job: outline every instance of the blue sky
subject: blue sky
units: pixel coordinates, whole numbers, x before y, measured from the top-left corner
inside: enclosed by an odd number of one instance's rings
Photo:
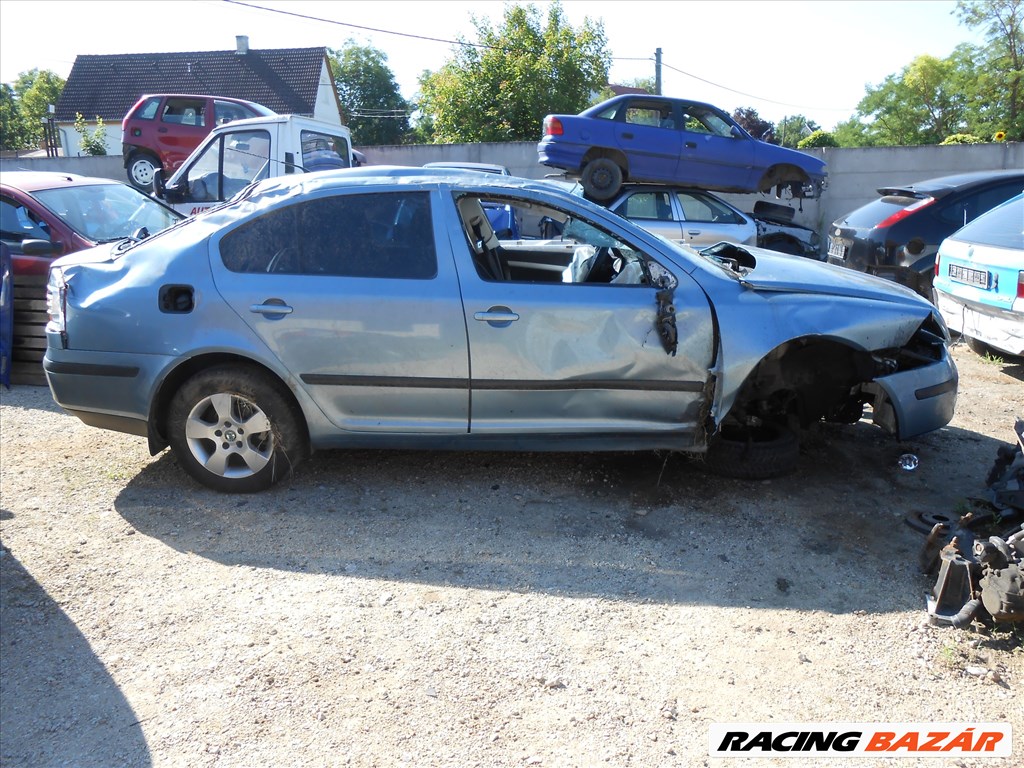
[[[737,107],[754,107],[764,119],[776,121],[787,115],[803,114],[826,129],[852,116],[868,84],[876,85],[923,53],[944,58],[961,42],[982,43],[981,35],[956,21],[954,0],[774,0],[770,2],[739,0],[615,0],[563,0],[562,6],[571,25],[580,26],[585,18],[602,20],[614,60],[610,76],[614,83],[654,76],[654,51],[662,48],[663,93],[710,102],[730,112]],[[36,67],[68,76],[76,55],[234,49],[236,35],[248,35],[251,48],[342,46],[348,39],[383,50],[404,97],[414,96],[421,71],[439,69],[452,53],[452,44],[410,37],[476,40],[471,17],[500,21],[505,2],[452,0],[302,1],[153,0],[134,2],[39,0],[0,0],[0,82],[12,82],[19,73]],[[324,19],[319,21],[263,10],[254,6]],[[532,3],[543,10],[547,1]]]

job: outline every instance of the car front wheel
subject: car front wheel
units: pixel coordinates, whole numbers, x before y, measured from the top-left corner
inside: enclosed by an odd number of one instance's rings
[[[155,171],[161,166],[157,160],[150,155],[139,154],[132,157],[129,161],[127,172],[127,176],[132,185],[144,191],[148,191],[152,188]]]
[[[298,408],[281,390],[270,376],[250,366],[242,365],[223,365],[203,371],[188,379],[171,400],[168,424],[168,440],[177,459],[193,478],[214,490],[230,493],[248,493],[264,490],[284,478],[305,455],[307,443]]]
[[[618,193],[623,181],[623,172],[619,165],[609,158],[596,158],[586,164],[581,175],[581,183],[587,196],[595,200],[602,201],[608,200]]]
[[[709,469],[716,474],[726,477],[750,480],[762,480],[786,475],[796,470],[799,457],[799,439],[796,433],[786,426],[766,423],[756,427],[726,425],[709,440],[705,461]]]

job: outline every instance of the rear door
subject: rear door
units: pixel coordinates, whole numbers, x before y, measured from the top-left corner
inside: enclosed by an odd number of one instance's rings
[[[464,434],[468,430],[469,378],[466,330],[455,272],[447,239],[438,241],[436,206],[430,192],[410,190],[322,195],[260,215],[216,239],[210,256],[217,290],[299,382],[336,426],[352,432],[442,434]]]
[[[681,134],[676,128],[673,103],[665,100],[648,100],[637,98],[629,101],[621,108],[616,120],[612,122],[616,144],[628,158],[630,179],[640,181],[673,181],[680,154]]]
[[[206,98],[181,96],[183,97],[165,97],[159,111],[156,128],[157,147],[165,168],[171,171],[180,166],[213,128],[213,114],[212,101]]]

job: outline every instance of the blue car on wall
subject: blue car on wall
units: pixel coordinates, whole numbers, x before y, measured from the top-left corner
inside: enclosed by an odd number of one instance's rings
[[[547,115],[543,122],[543,137],[537,146],[539,163],[579,175],[587,196],[602,202],[616,195],[624,181],[680,184],[720,192],[743,193],[768,192],[774,188],[780,198],[784,192],[795,198],[817,198],[827,183],[826,163],[812,155],[754,139],[724,111],[705,103],[661,96],[631,94],[614,97],[575,115]]]

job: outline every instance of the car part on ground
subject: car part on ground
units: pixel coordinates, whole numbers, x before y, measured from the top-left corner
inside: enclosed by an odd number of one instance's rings
[[[984,354],[1001,354],[1019,357],[1024,355],[1024,231],[1024,193],[994,208],[943,240],[935,266],[934,301],[951,331],[961,334],[975,351]]]
[[[827,184],[826,164],[814,155],[756,140],[725,112],[709,104],[683,99],[643,94],[618,95],[575,115],[547,115],[543,120],[541,141],[537,145],[539,163],[579,176],[589,198],[606,203],[618,194],[622,183],[671,183],[720,192],[746,193],[775,191],[776,197],[817,198]]]
[[[942,240],[982,214],[1021,192],[1024,187],[1024,171],[985,171],[946,176],[904,185],[878,188],[878,198],[836,220],[828,231],[828,262],[891,279],[909,287],[930,299],[937,251]]]
[[[939,573],[927,600],[928,614],[933,623],[964,627],[976,620],[988,622],[1024,622],[1024,525],[1019,521],[1024,520],[1024,420],[1018,419],[1014,426],[1017,444],[1000,446],[996,459],[986,478],[987,500],[975,500],[975,509],[954,520],[950,517],[935,519],[920,554],[921,570],[926,574]],[[924,518],[912,518],[907,520],[918,530]]]
[[[312,450],[341,447],[509,450],[676,450],[707,454],[714,471],[752,480],[795,470],[799,454],[798,430],[820,421],[854,423],[864,417],[903,440],[948,424],[956,398],[957,378],[940,315],[928,302],[886,281],[748,246],[724,243],[699,251],[658,238],[613,213],[544,182],[453,170],[373,166],[263,180],[233,201],[140,243],[103,247],[58,261],[49,272],[46,371],[55,401],[90,425],[146,436],[154,454],[169,445],[191,476],[217,490],[245,492],[270,487]],[[524,222],[519,239],[503,239],[490,223],[488,205],[507,206]]]

